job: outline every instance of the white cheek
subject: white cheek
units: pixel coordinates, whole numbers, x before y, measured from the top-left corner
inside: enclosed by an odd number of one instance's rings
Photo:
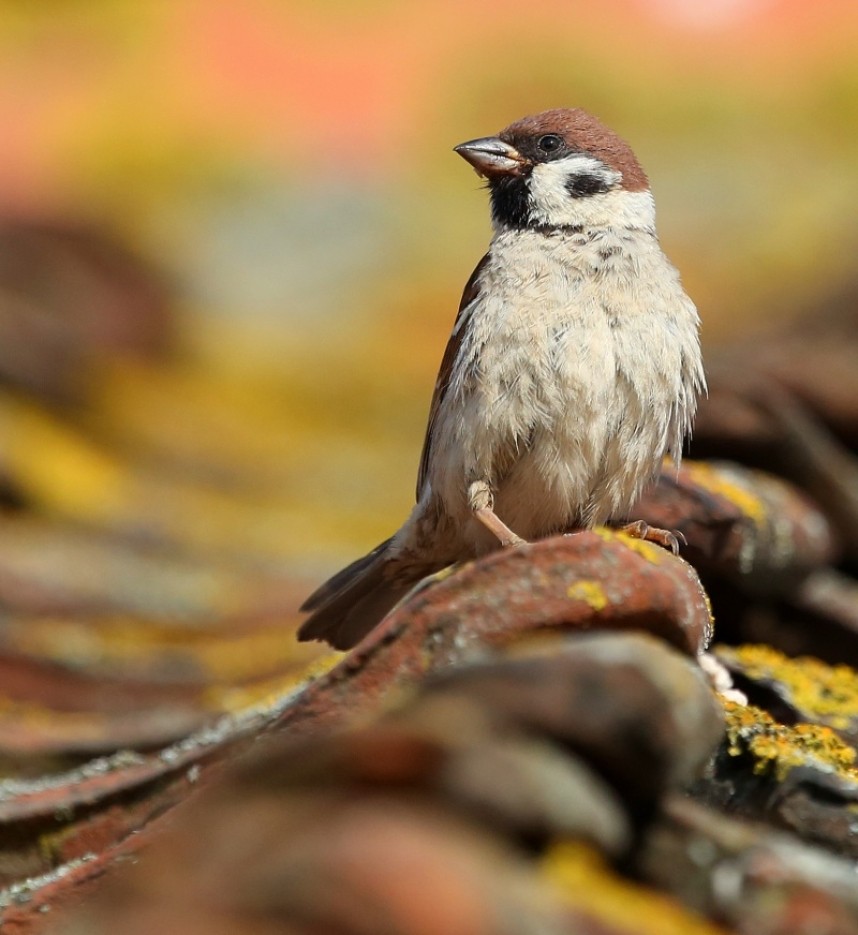
[[[577,175],[588,174],[603,180],[608,188],[621,181],[621,175],[594,158],[583,155],[573,155],[563,159],[535,165],[528,180],[533,213],[545,218],[564,212],[568,207],[568,202],[573,200],[566,187],[568,180]]]
[[[528,181],[531,198],[531,214],[534,222],[551,226],[618,226],[640,228],[654,228],[654,204],[650,191],[630,192],[615,187],[622,179],[621,174],[588,156],[576,155],[567,158],[535,166]],[[577,174],[589,174],[604,180],[610,191],[576,198],[571,196],[566,186],[570,177]]]

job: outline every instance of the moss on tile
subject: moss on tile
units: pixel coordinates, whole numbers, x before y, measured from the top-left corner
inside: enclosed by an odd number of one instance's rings
[[[609,600],[600,581],[581,579],[567,588],[567,596],[571,599],[583,601],[595,612],[600,612],[608,606]]]
[[[591,530],[606,542],[618,541],[630,550],[635,552],[651,564],[660,564],[665,554],[665,550],[660,546],[648,541],[608,527],[597,527]]]
[[[742,475],[732,473],[723,468],[702,462],[685,462],[685,468],[695,483],[708,492],[722,497],[739,509],[741,513],[760,528],[769,522],[768,508],[760,497],[745,486]]]
[[[560,841],[549,849],[542,862],[543,874],[569,909],[591,916],[605,925],[606,929],[616,933],[627,932],[631,935],[724,935],[723,929],[685,908],[666,895],[620,877],[610,869],[600,855],[590,848],[577,842]]]
[[[803,723],[791,727],[779,724],[765,711],[757,707],[742,705],[723,699],[727,727],[728,753],[733,756],[748,754],[753,758],[753,770],[755,774],[772,776],[778,781],[784,780],[792,769],[801,766],[811,766],[826,772],[832,772],[852,782],[858,782],[858,770],[854,767],[856,752],[829,727]]]
[[[716,653],[723,662],[735,666],[752,681],[771,681],[780,688],[786,698],[799,712],[802,717],[841,730],[853,726],[858,716],[858,672],[844,665],[831,666],[811,657],[790,658],[765,645],[747,645],[736,648],[720,646]]]

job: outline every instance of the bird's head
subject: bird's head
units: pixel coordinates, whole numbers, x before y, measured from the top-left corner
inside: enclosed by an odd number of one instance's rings
[[[653,228],[654,210],[647,178],[630,146],[595,117],[580,109],[554,109],[516,121],[495,136],[471,140],[454,148],[487,181],[491,194],[493,220],[497,228],[550,231],[595,226]]]

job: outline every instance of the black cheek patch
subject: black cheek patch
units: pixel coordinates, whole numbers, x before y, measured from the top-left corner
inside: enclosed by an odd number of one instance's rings
[[[565,187],[571,197],[576,198],[587,197],[596,194],[607,193],[610,189],[610,187],[604,178],[598,175],[584,173],[572,176],[565,182]]]
[[[530,226],[530,195],[525,176],[507,176],[495,179],[490,182],[492,214],[496,223],[515,229],[522,229]]]

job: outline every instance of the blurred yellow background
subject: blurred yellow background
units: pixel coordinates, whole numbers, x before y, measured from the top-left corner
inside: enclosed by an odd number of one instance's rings
[[[853,0],[579,0],[396,2],[392,0],[148,0],[39,0],[0,9],[0,209],[5,217],[85,222],[115,233],[164,275],[175,316],[171,353],[152,361],[104,353],[87,360],[87,390],[69,411],[7,394],[0,424],[0,444],[7,471],[48,513],[253,562],[287,565],[311,575],[367,549],[391,532],[412,505],[414,478],[434,377],[463,285],[489,240],[488,209],[478,179],[450,149],[465,139],[494,132],[521,115],[559,105],[589,108],[631,141],[650,176],[657,200],[662,240],[701,311],[708,346],[813,307],[853,275],[858,230],[858,7]]]

